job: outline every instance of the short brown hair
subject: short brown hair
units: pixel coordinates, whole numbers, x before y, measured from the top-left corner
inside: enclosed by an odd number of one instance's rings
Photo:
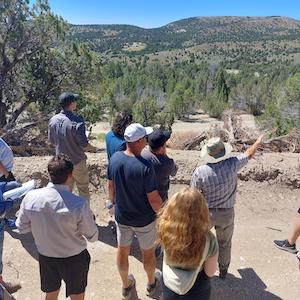
[[[48,172],[50,176],[51,180],[52,183],[57,184],[64,184],[66,181],[68,177],[73,171],[73,164],[68,156],[64,154],[60,154],[53,157],[48,164]]]

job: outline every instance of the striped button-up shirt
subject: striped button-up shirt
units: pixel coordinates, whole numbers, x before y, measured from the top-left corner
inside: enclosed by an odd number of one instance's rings
[[[196,188],[202,191],[205,197],[208,204],[209,208],[233,208],[236,200],[237,178],[237,172],[248,163],[248,155],[242,154],[236,157],[232,157],[218,163],[212,164],[208,164],[200,166],[195,170],[192,176],[191,182],[191,186]]]

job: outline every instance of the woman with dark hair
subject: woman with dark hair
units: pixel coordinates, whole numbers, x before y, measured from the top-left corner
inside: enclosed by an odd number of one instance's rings
[[[163,269],[163,292],[165,300],[182,300],[209,299],[211,290],[210,279],[216,271],[218,254],[218,245],[215,237],[210,231],[210,220],[209,213],[205,198],[201,192],[194,188],[185,188],[170,198],[160,212],[157,223],[157,238],[164,252]]]
[[[118,151],[122,151],[126,150],[126,143],[124,139],[124,134],[126,127],[132,123],[133,119],[132,114],[118,113],[115,118],[112,125],[111,131],[109,131],[106,135],[105,142],[106,140],[106,147],[108,159],[109,160],[114,153]]]

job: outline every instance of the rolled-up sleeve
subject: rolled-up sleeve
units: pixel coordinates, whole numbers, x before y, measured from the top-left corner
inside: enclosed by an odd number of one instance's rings
[[[31,222],[26,211],[25,206],[26,197],[25,197],[22,202],[20,208],[18,216],[16,221],[16,225],[19,232],[19,233],[24,234],[30,232],[31,232]]]
[[[88,140],[86,134],[86,128],[84,122],[79,122],[81,123],[77,123],[74,127],[75,131],[75,137],[77,144],[83,148],[85,148],[88,144]]]
[[[199,175],[199,172],[198,167],[194,172],[191,179],[190,186],[194,188],[196,188],[200,190],[202,190],[202,183],[201,179]]]
[[[236,164],[238,172],[241,168],[242,168],[248,163],[249,159],[247,155],[243,153],[243,154],[238,155],[236,158]]]
[[[79,223],[78,224],[78,229],[81,234],[90,242],[94,242],[98,240],[98,236],[99,234],[97,226],[93,218],[93,215],[87,203],[85,203],[81,210],[80,215]]]

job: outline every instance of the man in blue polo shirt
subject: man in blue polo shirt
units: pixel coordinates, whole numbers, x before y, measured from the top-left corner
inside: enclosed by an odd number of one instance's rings
[[[123,283],[122,294],[123,299],[130,299],[135,290],[135,281],[133,276],[128,276],[128,271],[129,267],[128,260],[130,249],[134,234],[137,236],[143,256],[143,263],[148,279],[147,291],[150,296],[155,293],[158,281],[155,277],[155,255],[156,223],[155,225],[156,214],[162,206],[162,200],[158,193],[155,173],[152,163],[141,157],[141,152],[146,144],[146,136],[153,131],[150,127],[143,127],[141,124],[133,123],[126,128],[124,135],[126,141],[127,147],[125,151],[118,151],[111,157],[108,169],[108,184],[110,200],[115,204],[115,217],[117,225],[117,238],[118,242],[117,261],[118,269]]]

